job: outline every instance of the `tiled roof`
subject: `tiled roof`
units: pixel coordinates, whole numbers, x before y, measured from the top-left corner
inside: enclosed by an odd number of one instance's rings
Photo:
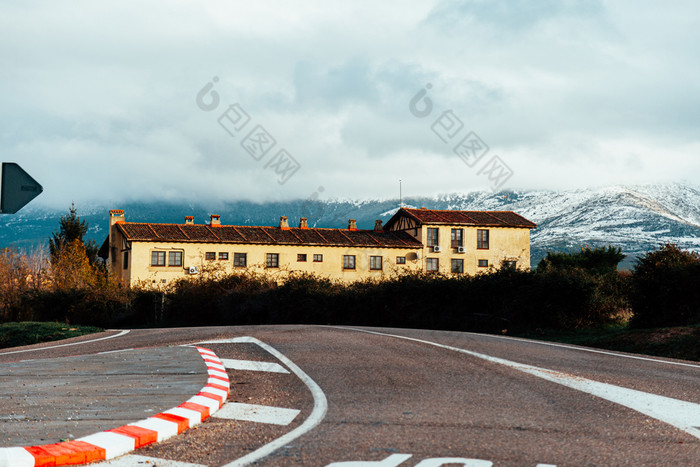
[[[224,225],[214,227],[200,224],[166,224],[121,222],[116,224],[127,240],[134,241],[223,243],[240,244],[270,244],[307,246],[375,247],[422,248],[421,242],[405,232],[394,231],[352,230],[312,228],[306,229],[297,228],[281,229],[277,227],[230,226]]]
[[[528,220],[516,213],[511,211],[465,211],[443,210],[402,208],[387,222],[387,227],[402,215],[406,215],[414,219],[423,224],[451,224],[481,226],[496,227],[512,227],[535,228],[536,224]]]

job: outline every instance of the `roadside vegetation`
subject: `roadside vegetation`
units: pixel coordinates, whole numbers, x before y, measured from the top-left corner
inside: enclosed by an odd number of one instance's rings
[[[550,252],[532,272],[502,267],[490,273],[459,277],[422,273],[401,273],[380,281],[373,280],[344,284],[306,274],[293,275],[282,282],[254,273],[224,274],[221,270],[204,268],[200,275],[176,280],[161,290],[146,284],[130,288],[111,277],[97,255],[96,245],[82,241],[88,226],[79,219],[73,206],[53,236],[48,257],[9,250],[0,251],[0,322],[48,321],[70,326],[85,325],[104,327],[233,325],[256,324],[334,324],[472,331],[558,340],[612,349],[700,360],[700,256],[666,244],[640,258],[632,271],[617,271],[617,266],[624,257],[618,247],[584,248],[574,253]]]
[[[16,347],[65,339],[103,331],[101,328],[90,326],[80,326],[66,325],[65,323],[43,322],[10,322],[0,324],[0,348]]]

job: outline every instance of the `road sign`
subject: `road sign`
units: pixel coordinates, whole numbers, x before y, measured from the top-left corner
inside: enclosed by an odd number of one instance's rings
[[[42,186],[36,181],[16,163],[3,162],[0,178],[0,213],[5,214],[14,214],[42,192],[43,190]]]

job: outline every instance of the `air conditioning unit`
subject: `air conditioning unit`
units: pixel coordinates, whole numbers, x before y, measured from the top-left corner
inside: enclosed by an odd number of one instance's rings
[[[188,269],[189,274],[194,275],[198,274],[199,272],[199,271],[198,267],[194,266],[190,266]]]
[[[440,246],[436,245],[435,244],[432,248],[432,251],[435,253],[440,253],[442,250]]]
[[[457,253],[465,253],[466,251],[465,247],[463,246],[457,246]]]

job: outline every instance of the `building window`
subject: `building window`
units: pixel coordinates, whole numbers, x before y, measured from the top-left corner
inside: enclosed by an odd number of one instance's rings
[[[153,266],[160,267],[165,266],[165,258],[166,256],[164,251],[154,251],[152,252],[151,261],[151,266]]]
[[[356,259],[355,255],[344,255],[343,258],[343,269],[355,269],[356,267]]]
[[[266,256],[266,267],[269,268],[278,268],[279,266],[279,254],[275,253],[267,253]]]
[[[479,259],[478,262],[478,267],[488,267],[489,265],[488,260],[484,259]]]
[[[234,267],[246,267],[247,265],[247,253],[234,253],[234,264],[233,262]]]
[[[478,229],[477,232],[477,249],[489,249],[489,230],[483,229]]]
[[[437,228],[427,228],[427,246],[438,246],[439,244],[439,229]]]
[[[316,262],[323,262],[323,255],[321,254],[314,254],[313,257],[313,261]]]
[[[183,252],[179,251],[172,251],[168,253],[168,266],[175,267],[182,267]]]
[[[218,255],[218,259],[228,261],[229,259],[229,253],[227,252],[219,252]]]
[[[457,274],[462,274],[464,271],[463,263],[464,263],[463,259],[452,259],[451,262],[451,272]]]
[[[516,268],[517,263],[518,262],[509,260],[510,261],[503,261],[503,268],[508,269],[515,270]]]
[[[297,261],[300,262],[306,262],[307,260],[307,255],[305,254],[298,254],[297,257]]]
[[[370,270],[382,270],[382,256],[370,256]]]
[[[216,253],[214,252],[206,252],[205,255],[205,259],[210,261],[216,259]]]
[[[396,259],[396,264],[406,264],[406,257],[404,256],[397,256]]]
[[[463,246],[463,229],[451,229],[451,247],[454,248]]]
[[[128,269],[129,253],[128,251],[124,251],[123,254],[123,269]]]
[[[439,259],[437,258],[427,258],[426,261],[426,270],[429,272],[437,272],[439,269]]]

